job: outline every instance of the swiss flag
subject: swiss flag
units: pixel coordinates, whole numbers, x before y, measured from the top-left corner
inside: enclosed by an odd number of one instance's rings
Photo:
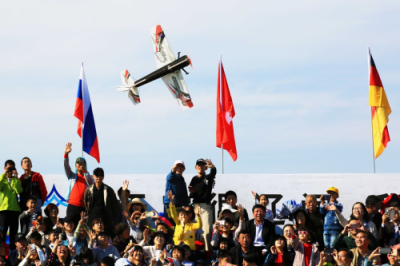
[[[217,119],[216,142],[216,146],[220,148],[223,147],[229,153],[233,160],[233,161],[237,161],[237,154],[234,133],[233,123],[232,119],[235,117],[235,112],[228,84],[226,78],[221,58],[219,62],[218,73],[217,96]]]

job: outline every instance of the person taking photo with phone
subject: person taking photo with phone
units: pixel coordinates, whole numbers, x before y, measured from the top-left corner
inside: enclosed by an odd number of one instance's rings
[[[357,231],[358,230],[362,230],[366,231],[366,229],[362,223],[357,219],[353,218],[354,219],[350,219],[349,223],[346,225],[342,231],[337,237],[333,245],[333,247],[337,250],[343,249],[345,248],[349,250],[353,249],[357,247],[355,242]],[[369,250],[373,250],[379,246],[377,239],[373,238],[371,238],[371,240],[369,244]]]
[[[400,209],[400,205],[396,204],[395,206],[388,208],[388,212],[385,212],[382,216],[382,223],[380,228],[379,229],[378,240],[379,238],[380,243],[384,243],[387,246],[392,246],[400,243],[399,232],[400,217],[399,213]]]

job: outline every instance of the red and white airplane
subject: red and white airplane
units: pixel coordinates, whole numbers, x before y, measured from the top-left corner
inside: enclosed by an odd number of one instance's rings
[[[176,59],[168,42],[165,34],[160,25],[158,25],[150,30],[151,34],[156,62],[158,68],[159,69],[136,81],[131,76],[127,69],[121,72],[122,83],[125,85],[117,88],[117,91],[128,91],[128,97],[135,105],[141,102],[138,87],[160,78],[163,80],[171,93],[183,110],[193,107],[193,103],[182,75],[181,70],[188,74],[183,68],[189,65],[192,65],[189,57],[187,55],[180,57],[178,52],[178,59]]]

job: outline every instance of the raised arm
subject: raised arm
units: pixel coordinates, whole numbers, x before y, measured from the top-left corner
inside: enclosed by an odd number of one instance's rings
[[[69,154],[72,150],[72,143],[70,142],[69,141],[66,145],[65,149],[64,158],[64,167],[66,175],[68,179],[72,178],[74,175],[69,164]]]
[[[193,228],[194,230],[198,230],[198,229],[202,228],[202,222],[200,214],[200,208],[197,204],[194,209],[194,210],[196,217],[197,223],[193,223]]]

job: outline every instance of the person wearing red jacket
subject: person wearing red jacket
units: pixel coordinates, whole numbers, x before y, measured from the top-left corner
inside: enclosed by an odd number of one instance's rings
[[[47,196],[47,190],[43,178],[40,173],[34,172],[32,170],[32,163],[29,157],[24,157],[21,161],[21,167],[25,172],[20,178],[23,191],[20,195],[20,199],[19,204],[22,212],[28,209],[26,205],[26,201],[30,195],[37,197],[37,202],[36,213],[41,214],[41,208],[45,201]]]

